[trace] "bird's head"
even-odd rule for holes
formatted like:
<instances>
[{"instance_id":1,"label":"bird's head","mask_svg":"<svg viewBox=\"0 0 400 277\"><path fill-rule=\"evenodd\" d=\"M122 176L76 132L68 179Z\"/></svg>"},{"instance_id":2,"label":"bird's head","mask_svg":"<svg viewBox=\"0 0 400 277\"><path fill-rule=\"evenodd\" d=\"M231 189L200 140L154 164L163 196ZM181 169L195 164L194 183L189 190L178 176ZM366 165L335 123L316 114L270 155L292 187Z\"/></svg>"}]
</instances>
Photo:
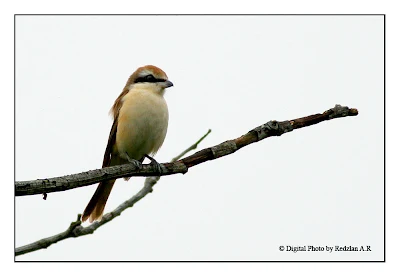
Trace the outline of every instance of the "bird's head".
<instances>
[{"instance_id":1,"label":"bird's head","mask_svg":"<svg viewBox=\"0 0 400 277\"><path fill-rule=\"evenodd\" d=\"M164 89L173 86L173 82L169 81L167 76L165 72L159 68L155 66L151 65L147 65L137 69L129 78L126 84L125 89L131 89L133 85L136 88L141 88L154 90L159 93L163 94Z\"/></svg>"}]
</instances>

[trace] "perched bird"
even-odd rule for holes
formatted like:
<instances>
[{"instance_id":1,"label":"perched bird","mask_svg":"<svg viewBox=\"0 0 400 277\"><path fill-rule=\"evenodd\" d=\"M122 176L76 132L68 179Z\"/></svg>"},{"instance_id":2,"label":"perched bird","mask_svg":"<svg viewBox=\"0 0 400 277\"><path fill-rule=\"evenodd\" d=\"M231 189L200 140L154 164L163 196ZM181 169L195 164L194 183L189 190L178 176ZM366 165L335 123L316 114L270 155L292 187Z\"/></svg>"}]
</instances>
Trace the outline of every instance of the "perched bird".
<instances>
[{"instance_id":1,"label":"perched bird","mask_svg":"<svg viewBox=\"0 0 400 277\"><path fill-rule=\"evenodd\" d=\"M102 167L119 165L131 162L140 167L145 157L149 158L155 167L160 171L160 166L150 155L154 155L159 149L163 143L167 132L168 122L168 108L165 100L163 96L166 88L173 86L173 83L168 78L164 71L157 67L152 65L147 65L137 69L129 78L122 92L116 100L110 111L114 119L104 156ZM88 218L90 222L101 219L107 200L114 184L115 180L101 181L83 213L81 221L85 222Z\"/></svg>"}]
</instances>

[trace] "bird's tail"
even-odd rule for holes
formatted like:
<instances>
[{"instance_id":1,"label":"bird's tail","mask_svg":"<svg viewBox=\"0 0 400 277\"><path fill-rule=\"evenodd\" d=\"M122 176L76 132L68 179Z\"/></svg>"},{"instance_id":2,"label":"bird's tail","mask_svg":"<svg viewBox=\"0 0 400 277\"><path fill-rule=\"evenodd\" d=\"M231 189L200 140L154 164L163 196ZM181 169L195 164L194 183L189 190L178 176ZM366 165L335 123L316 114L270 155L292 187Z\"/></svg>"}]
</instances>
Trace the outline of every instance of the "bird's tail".
<instances>
[{"instance_id":1,"label":"bird's tail","mask_svg":"<svg viewBox=\"0 0 400 277\"><path fill-rule=\"evenodd\" d=\"M100 220L103 214L104 209L108 198L115 182L115 180L110 180L106 181L100 182L95 192L84 211L81 220L83 222L87 220L89 217L89 222L91 223L96 220Z\"/></svg>"}]
</instances>

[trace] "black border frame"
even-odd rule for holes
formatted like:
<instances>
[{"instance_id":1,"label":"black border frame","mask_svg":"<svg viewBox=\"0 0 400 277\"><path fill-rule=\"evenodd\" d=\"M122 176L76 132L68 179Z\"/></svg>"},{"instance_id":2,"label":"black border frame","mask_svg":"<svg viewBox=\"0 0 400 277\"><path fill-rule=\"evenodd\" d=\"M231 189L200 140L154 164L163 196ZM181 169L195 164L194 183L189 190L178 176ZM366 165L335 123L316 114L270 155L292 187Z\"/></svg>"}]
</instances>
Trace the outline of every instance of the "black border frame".
<instances>
[{"instance_id":1,"label":"black border frame","mask_svg":"<svg viewBox=\"0 0 400 277\"><path fill-rule=\"evenodd\" d=\"M325 260L317 261L305 261L301 260L285 261L93 261L89 260L85 261L17 261L14 253L14 262L22 263L43 262L123 262L137 262L141 263L156 262L170 262L174 263L179 262L190 262L205 263L209 262L224 263L228 262L229 263L235 262L242 263L304 263L316 262L335 263L341 262L350 263L377 263L386 262L386 14L261 14L217 14L192 14L187 14L14 14L14 94L14 181L16 181L16 161L15 163L16 151L15 139L16 133L16 54L16 20L17 16L383 16L383 71L384 75L383 84L384 94L383 92L384 104L384 142L383 146L384 154L384 172L383 177L384 207L384 213L383 217L384 221L383 260L369 261L348 261L350 260L336 261ZM16 205L15 186L14 189L14 251L16 246Z\"/></svg>"}]
</instances>

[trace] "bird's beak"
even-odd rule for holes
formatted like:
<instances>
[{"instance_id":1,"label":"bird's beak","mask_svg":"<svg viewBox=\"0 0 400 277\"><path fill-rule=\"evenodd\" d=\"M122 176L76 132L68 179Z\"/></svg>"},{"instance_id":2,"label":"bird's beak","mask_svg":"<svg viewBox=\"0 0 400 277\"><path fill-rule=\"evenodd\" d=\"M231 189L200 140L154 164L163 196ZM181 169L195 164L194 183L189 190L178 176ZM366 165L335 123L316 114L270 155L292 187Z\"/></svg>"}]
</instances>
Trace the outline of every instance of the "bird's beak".
<instances>
[{"instance_id":1,"label":"bird's beak","mask_svg":"<svg viewBox=\"0 0 400 277\"><path fill-rule=\"evenodd\" d=\"M173 86L173 83L170 81L168 80L161 83L161 84L163 88L167 88Z\"/></svg>"}]
</instances>

